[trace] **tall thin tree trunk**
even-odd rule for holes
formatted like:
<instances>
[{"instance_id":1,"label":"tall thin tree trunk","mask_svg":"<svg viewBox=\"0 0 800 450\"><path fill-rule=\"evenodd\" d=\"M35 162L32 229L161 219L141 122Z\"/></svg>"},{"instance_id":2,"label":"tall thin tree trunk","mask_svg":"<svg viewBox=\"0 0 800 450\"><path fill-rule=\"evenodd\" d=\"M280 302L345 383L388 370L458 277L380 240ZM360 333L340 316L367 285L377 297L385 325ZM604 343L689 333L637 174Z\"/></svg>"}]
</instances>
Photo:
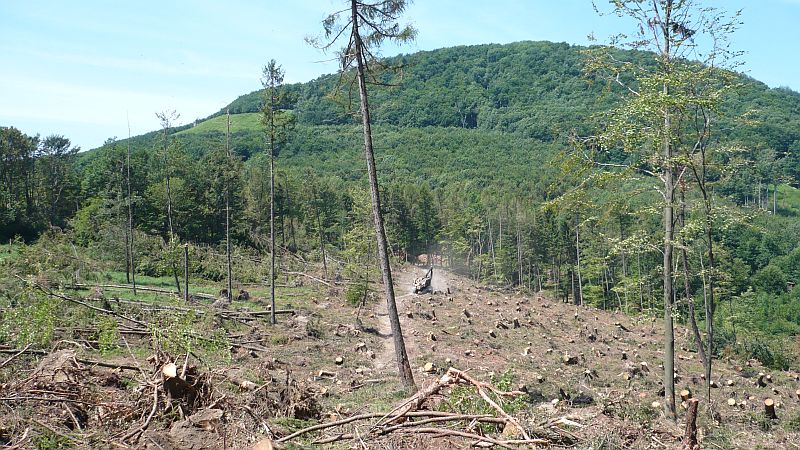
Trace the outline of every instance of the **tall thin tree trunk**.
<instances>
[{"instance_id":1,"label":"tall thin tree trunk","mask_svg":"<svg viewBox=\"0 0 800 450\"><path fill-rule=\"evenodd\" d=\"M625 248L624 243L621 247L621 258L623 279L623 286L624 306L626 313L628 310L628 287L627 278L628 274L627 269L627 264ZM619 217L620 235L620 242L623 243L625 239L624 228L624 224L621 216Z\"/></svg>"},{"instance_id":2,"label":"tall thin tree trunk","mask_svg":"<svg viewBox=\"0 0 800 450\"><path fill-rule=\"evenodd\" d=\"M324 231L322 222L321 218L319 200L317 196L316 185L312 180L311 185L314 208L318 230L318 232L324 272L324 278L327 279L328 277L328 273L326 253L324 235Z\"/></svg>"},{"instance_id":3,"label":"tall thin tree trunk","mask_svg":"<svg viewBox=\"0 0 800 450\"><path fill-rule=\"evenodd\" d=\"M523 286L523 275L522 252L521 238L520 223L520 218L519 205L517 202L516 207L516 228L517 260L518 282L518 286Z\"/></svg>"},{"instance_id":4,"label":"tall thin tree trunk","mask_svg":"<svg viewBox=\"0 0 800 450\"><path fill-rule=\"evenodd\" d=\"M170 174L171 170L169 165L168 150L168 127L164 127L164 165L166 172L165 182L166 190L167 213L169 232L169 245L171 247L175 237L173 222L172 209L171 180ZM174 280L179 296L181 293L181 285L178 276L177 265L174 260L171 262Z\"/></svg>"},{"instance_id":5,"label":"tall thin tree trunk","mask_svg":"<svg viewBox=\"0 0 800 450\"><path fill-rule=\"evenodd\" d=\"M365 155L367 166L375 228L378 256L380 262L386 294L389 320L394 340L395 352L400 377L407 390L416 391L416 387L407 354L396 304L391 270L387 250L387 243L381 209L371 132L371 122L366 85L363 50L363 44L358 30L360 17L358 13L356 0L351 0L351 9L355 56L357 63L357 75L363 128Z\"/></svg>"},{"instance_id":6,"label":"tall thin tree trunk","mask_svg":"<svg viewBox=\"0 0 800 450\"><path fill-rule=\"evenodd\" d=\"M231 174L226 170L225 179L225 199L226 221L226 249L227 271L227 284L228 300L232 302L233 298L232 265L230 234L230 178ZM229 109L226 112L227 129L226 136L226 153L227 163L230 169L231 158L230 135L230 127L231 123Z\"/></svg>"},{"instance_id":7,"label":"tall thin tree trunk","mask_svg":"<svg viewBox=\"0 0 800 450\"><path fill-rule=\"evenodd\" d=\"M708 293L705 304L706 324L706 334L707 344L706 353L707 357L705 363L706 387L707 393L710 399L712 362L713 356L713 350L714 326L713 322L715 310L715 257L713 249L712 233L713 227L713 219L711 209L710 199L706 197L705 201L706 205L705 232L709 265L708 274Z\"/></svg>"},{"instance_id":8,"label":"tall thin tree trunk","mask_svg":"<svg viewBox=\"0 0 800 450\"><path fill-rule=\"evenodd\" d=\"M130 276L130 258L129 235L127 215L126 211L124 223L122 227L124 231L125 257L126 283L130 284L131 281ZM124 186L119 186L119 194L117 200L117 206L121 218L122 214L122 201ZM125 168L123 164L120 168L122 180L125 180Z\"/></svg>"},{"instance_id":9,"label":"tall thin tree trunk","mask_svg":"<svg viewBox=\"0 0 800 450\"><path fill-rule=\"evenodd\" d=\"M773 216L777 214L777 198L778 182L777 177L774 181L773 188Z\"/></svg>"},{"instance_id":10,"label":"tall thin tree trunk","mask_svg":"<svg viewBox=\"0 0 800 450\"><path fill-rule=\"evenodd\" d=\"M183 247L184 251L184 302L188 304L189 300L189 260L188 243L185 243Z\"/></svg>"},{"instance_id":11,"label":"tall thin tree trunk","mask_svg":"<svg viewBox=\"0 0 800 450\"><path fill-rule=\"evenodd\" d=\"M131 152L131 141L130 123L128 118L128 135L126 165L127 204L128 216L128 228L130 236L129 245L129 252L131 276L131 280L133 288L133 295L136 296L136 288L134 248L134 240L133 219L132 208L131 185L131 164L130 160Z\"/></svg>"},{"instance_id":12,"label":"tall thin tree trunk","mask_svg":"<svg viewBox=\"0 0 800 450\"><path fill-rule=\"evenodd\" d=\"M272 112L270 115L270 156L269 160L270 164L270 255L270 289L271 309L270 320L272 325L276 324L276 307L275 286L276 276L275 272L276 260L275 229L275 175L274 160L276 143L275 142L276 138L274 118L275 104L275 94L273 90L270 95L271 103L270 107Z\"/></svg>"},{"instance_id":13,"label":"tall thin tree trunk","mask_svg":"<svg viewBox=\"0 0 800 450\"><path fill-rule=\"evenodd\" d=\"M491 256L492 262L493 272L495 280L497 279L497 267L495 253L492 225L490 217L487 217L488 224L488 228L489 248Z\"/></svg>"},{"instance_id":14,"label":"tall thin tree trunk","mask_svg":"<svg viewBox=\"0 0 800 450\"><path fill-rule=\"evenodd\" d=\"M706 356L696 319L694 299L691 291L689 279L690 279L687 244L681 236L681 253L684 284L684 293L687 304L689 315L689 320L690 324L701 361L704 366L706 365ZM685 185L681 183L681 188L679 194L680 196L679 223L682 230L685 225Z\"/></svg>"},{"instance_id":15,"label":"tall thin tree trunk","mask_svg":"<svg viewBox=\"0 0 800 450\"><path fill-rule=\"evenodd\" d=\"M673 293L672 264L673 260L674 176L673 150L670 139L671 133L671 114L669 109L666 105L664 109L663 150L664 165L662 175L664 183L664 197L663 220L664 231L663 276L664 291L663 295L664 305L664 324L665 328L664 345L664 377L663 381L665 390L665 416L672 420L676 420L675 386L674 377L674 329L672 313L673 307ZM672 16L672 0L666 0L664 7L664 19L661 26L664 37L663 51L662 55L665 65L664 69L669 73L669 69ZM670 95L666 82L663 87L664 96Z\"/></svg>"},{"instance_id":16,"label":"tall thin tree trunk","mask_svg":"<svg viewBox=\"0 0 800 450\"><path fill-rule=\"evenodd\" d=\"M644 310L644 299L642 282L641 273L641 251L637 249L637 282L639 294L639 308L640 312Z\"/></svg>"},{"instance_id":17,"label":"tall thin tree trunk","mask_svg":"<svg viewBox=\"0 0 800 450\"><path fill-rule=\"evenodd\" d=\"M577 284L578 288L577 293L578 296L575 300L577 305L583 304L582 278L581 273L580 246L580 241L579 228L580 226L579 221L576 220L576 228L575 232L576 240L576 260Z\"/></svg>"}]
</instances>

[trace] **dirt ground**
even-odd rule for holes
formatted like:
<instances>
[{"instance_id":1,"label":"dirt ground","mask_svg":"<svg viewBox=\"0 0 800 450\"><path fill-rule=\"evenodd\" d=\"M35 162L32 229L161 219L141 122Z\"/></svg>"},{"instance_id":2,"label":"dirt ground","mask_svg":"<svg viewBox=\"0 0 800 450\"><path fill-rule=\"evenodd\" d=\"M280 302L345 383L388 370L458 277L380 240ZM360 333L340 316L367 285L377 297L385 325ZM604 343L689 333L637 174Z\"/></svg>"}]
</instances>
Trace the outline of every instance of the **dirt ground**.
<instances>
[{"instance_id":1,"label":"dirt ground","mask_svg":"<svg viewBox=\"0 0 800 450\"><path fill-rule=\"evenodd\" d=\"M295 312L281 317L275 326L262 319L237 328L222 322L235 344L226 356L212 361L191 353L176 355L148 348L149 336L129 336L117 354L102 356L80 345L79 333L63 337L56 349L44 355L3 350L0 361L0 444L7 448L133 448L150 449L251 448L266 437L280 438L300 429L361 414L388 412L409 396L399 383L385 302L380 289L363 309L345 303L343 287L306 281L304 295L284 295L278 306ZM676 448L683 435L684 407L680 407L677 424L663 417L661 321L565 304L539 294L491 288L435 267L431 294L412 294L413 279L425 273L422 267L405 266L395 269L395 289L405 342L418 388L437 382L452 366L477 380L524 393L520 401L504 403L521 425L554 446L585 448ZM676 391L687 389L700 400L699 435L702 448L800 448L800 373L768 371L753 361L715 360L710 410L697 353L691 352L687 330L676 328ZM409 429L375 437L369 420L308 433L287 443L302 448L467 448L476 442L467 438L416 433ZM420 408L461 413L487 412L480 399L458 387L447 387L424 402ZM778 420L765 419L763 401L774 398ZM163 368L174 363L182 375L170 379ZM471 430L493 431L471 423Z\"/></svg>"}]
</instances>

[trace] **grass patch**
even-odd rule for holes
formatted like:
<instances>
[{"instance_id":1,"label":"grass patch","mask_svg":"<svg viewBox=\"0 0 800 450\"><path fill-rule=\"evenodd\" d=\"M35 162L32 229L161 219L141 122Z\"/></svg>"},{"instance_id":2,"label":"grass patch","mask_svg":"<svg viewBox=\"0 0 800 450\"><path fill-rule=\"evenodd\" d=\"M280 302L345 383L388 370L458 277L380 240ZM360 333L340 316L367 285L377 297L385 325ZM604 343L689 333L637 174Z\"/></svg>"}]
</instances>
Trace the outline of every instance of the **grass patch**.
<instances>
[{"instance_id":1,"label":"grass patch","mask_svg":"<svg viewBox=\"0 0 800 450\"><path fill-rule=\"evenodd\" d=\"M260 121L261 114L257 113L244 113L240 114L231 114L231 133L235 133L243 131L258 131L262 130L263 126ZM204 134L204 133L215 132L223 133L227 131L226 116L221 115L199 123L192 127L177 133L177 135Z\"/></svg>"},{"instance_id":2,"label":"grass patch","mask_svg":"<svg viewBox=\"0 0 800 450\"><path fill-rule=\"evenodd\" d=\"M386 381L378 383L371 383L336 398L329 397L324 400L335 403L336 404L322 405L324 411L327 406L328 410L340 405L344 408L348 408L359 413L388 411L392 409L397 401L407 398L409 393L391 381Z\"/></svg>"},{"instance_id":3,"label":"grass patch","mask_svg":"<svg viewBox=\"0 0 800 450\"><path fill-rule=\"evenodd\" d=\"M777 207L777 211L779 215L794 217L800 216L800 190L789 185L783 184L778 186Z\"/></svg>"}]
</instances>

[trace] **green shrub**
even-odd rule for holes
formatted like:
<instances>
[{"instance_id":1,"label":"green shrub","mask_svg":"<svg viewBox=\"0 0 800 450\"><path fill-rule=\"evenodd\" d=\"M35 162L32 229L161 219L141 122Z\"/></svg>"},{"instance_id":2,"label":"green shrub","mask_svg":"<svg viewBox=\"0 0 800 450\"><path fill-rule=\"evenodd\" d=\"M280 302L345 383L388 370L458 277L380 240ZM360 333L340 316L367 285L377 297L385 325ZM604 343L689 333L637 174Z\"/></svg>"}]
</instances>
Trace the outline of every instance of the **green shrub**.
<instances>
[{"instance_id":1,"label":"green shrub","mask_svg":"<svg viewBox=\"0 0 800 450\"><path fill-rule=\"evenodd\" d=\"M98 330L97 334L98 346L101 354L107 355L119 348L118 343L120 339L120 334L118 328L118 322L113 318L104 316L97 319Z\"/></svg>"},{"instance_id":2,"label":"green shrub","mask_svg":"<svg viewBox=\"0 0 800 450\"><path fill-rule=\"evenodd\" d=\"M270 336L270 342L274 345L283 345L287 344L289 340L287 336L278 334Z\"/></svg>"},{"instance_id":3,"label":"green shrub","mask_svg":"<svg viewBox=\"0 0 800 450\"><path fill-rule=\"evenodd\" d=\"M348 304L354 307L357 307L363 304L365 304L367 296L368 290L368 283L364 280L358 280L348 286L345 294L345 298Z\"/></svg>"},{"instance_id":4,"label":"green shrub","mask_svg":"<svg viewBox=\"0 0 800 450\"><path fill-rule=\"evenodd\" d=\"M307 336L318 339L321 339L323 336L323 332L321 322L319 319L311 319L306 324L306 332Z\"/></svg>"},{"instance_id":5,"label":"green shrub","mask_svg":"<svg viewBox=\"0 0 800 450\"><path fill-rule=\"evenodd\" d=\"M29 344L36 344L42 347L48 346L52 340L59 312L58 310L59 302L52 298L31 292L24 288L14 299L10 308L6 308L0 316L0 341L12 343L21 346Z\"/></svg>"}]
</instances>

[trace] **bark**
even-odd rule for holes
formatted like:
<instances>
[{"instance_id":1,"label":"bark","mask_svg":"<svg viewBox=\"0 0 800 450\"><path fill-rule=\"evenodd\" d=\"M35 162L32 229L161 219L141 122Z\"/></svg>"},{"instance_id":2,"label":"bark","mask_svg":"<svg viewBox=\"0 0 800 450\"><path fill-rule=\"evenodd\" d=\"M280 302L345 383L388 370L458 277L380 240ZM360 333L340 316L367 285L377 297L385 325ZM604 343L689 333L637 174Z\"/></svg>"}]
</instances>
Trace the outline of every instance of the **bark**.
<instances>
[{"instance_id":1,"label":"bark","mask_svg":"<svg viewBox=\"0 0 800 450\"><path fill-rule=\"evenodd\" d=\"M269 160L270 164L270 292L271 310L270 321L272 325L276 324L276 317L275 313L276 308L275 287L275 282L276 278L275 269L276 261L275 257L276 253L275 236L275 176L274 159L276 143L275 142L276 137L274 117L275 107L275 96L274 87L272 85L270 95L270 104L271 112L269 116L270 122L270 156Z\"/></svg>"},{"instance_id":2,"label":"bark","mask_svg":"<svg viewBox=\"0 0 800 450\"><path fill-rule=\"evenodd\" d=\"M664 324L665 328L664 343L664 369L665 411L666 417L675 420L676 416L674 373L674 329L672 313L673 305L673 286L672 273L673 251L673 223L674 213L673 209L674 193L674 167L672 159L672 147L670 136L672 127L670 109L664 106L663 155L664 160L662 174L664 185L664 206L663 210L664 242L663 264L664 304ZM672 0L666 0L664 7L664 19L660 25L664 40L662 54L665 70L669 72L671 33L671 26ZM665 96L670 93L666 83L662 89Z\"/></svg>"},{"instance_id":3,"label":"bark","mask_svg":"<svg viewBox=\"0 0 800 450\"><path fill-rule=\"evenodd\" d=\"M189 259L188 244L184 244L184 302L187 303L189 302Z\"/></svg>"},{"instance_id":4,"label":"bark","mask_svg":"<svg viewBox=\"0 0 800 450\"><path fill-rule=\"evenodd\" d=\"M170 175L171 171L169 164L168 151L168 134L169 126L168 122L163 131L164 146L163 151L164 152L163 159L166 172L165 177L166 199L166 204L169 233L169 243L171 244L175 237L172 213L171 177ZM178 277L178 269L173 259L172 265L174 280L179 295L181 291L181 286Z\"/></svg>"},{"instance_id":5,"label":"bark","mask_svg":"<svg viewBox=\"0 0 800 450\"><path fill-rule=\"evenodd\" d=\"M226 222L226 250L227 272L227 293L229 302L233 300L232 271L231 251L230 240L230 174L226 169L225 178L225 200ZM229 110L226 110L227 120L226 147L226 154L227 162L230 163L231 156L230 141L230 115ZM272 304L273 310L275 309L274 304Z\"/></svg>"},{"instance_id":6,"label":"bark","mask_svg":"<svg viewBox=\"0 0 800 450\"><path fill-rule=\"evenodd\" d=\"M699 401L696 399L688 399L688 408L686 418L686 424L684 436L681 445L681 450L695 450L699 448L699 445L697 435L697 427L696 423L698 406Z\"/></svg>"},{"instance_id":7,"label":"bark","mask_svg":"<svg viewBox=\"0 0 800 450\"><path fill-rule=\"evenodd\" d=\"M627 270L627 266L626 253L623 244L621 252L621 257L623 280L623 292L625 308L626 313L628 310L628 301L627 278L628 275ZM625 240L624 227L622 216L619 217L620 235L620 242L623 242Z\"/></svg>"},{"instance_id":8,"label":"bark","mask_svg":"<svg viewBox=\"0 0 800 450\"><path fill-rule=\"evenodd\" d=\"M583 305L583 299L582 280L581 271L580 248L580 238L579 231L580 225L578 220L576 220L576 228L575 232L576 246L576 261L577 283L578 290L577 291L577 297L575 300L575 305Z\"/></svg>"},{"instance_id":9,"label":"bark","mask_svg":"<svg viewBox=\"0 0 800 450\"><path fill-rule=\"evenodd\" d=\"M681 237L681 254L684 284L684 293L687 304L689 315L689 320L695 342L702 363L705 368L707 360L703 342L699 332L695 314L695 306L689 282L690 276L688 258L688 251L686 247L686 243ZM679 222L682 229L685 225L685 190L682 184L680 192L680 199Z\"/></svg>"},{"instance_id":10,"label":"bark","mask_svg":"<svg viewBox=\"0 0 800 450\"><path fill-rule=\"evenodd\" d=\"M351 0L352 32L354 43L355 58L357 63L357 75L364 140L364 145L371 195L371 200L375 225L378 256L382 272L391 329L394 339L395 353L400 377L405 387L412 391L417 391L406 350L396 304L391 271L387 250L387 243L382 215L372 140L371 123L366 84L363 44L359 31L360 18L358 14L358 0Z\"/></svg>"},{"instance_id":11,"label":"bark","mask_svg":"<svg viewBox=\"0 0 800 450\"><path fill-rule=\"evenodd\" d=\"M326 253L324 235L324 231L320 213L319 202L317 195L315 184L312 181L311 185L314 208L318 230L318 232L324 272L324 278L327 279L328 277L328 273Z\"/></svg>"}]
</instances>

